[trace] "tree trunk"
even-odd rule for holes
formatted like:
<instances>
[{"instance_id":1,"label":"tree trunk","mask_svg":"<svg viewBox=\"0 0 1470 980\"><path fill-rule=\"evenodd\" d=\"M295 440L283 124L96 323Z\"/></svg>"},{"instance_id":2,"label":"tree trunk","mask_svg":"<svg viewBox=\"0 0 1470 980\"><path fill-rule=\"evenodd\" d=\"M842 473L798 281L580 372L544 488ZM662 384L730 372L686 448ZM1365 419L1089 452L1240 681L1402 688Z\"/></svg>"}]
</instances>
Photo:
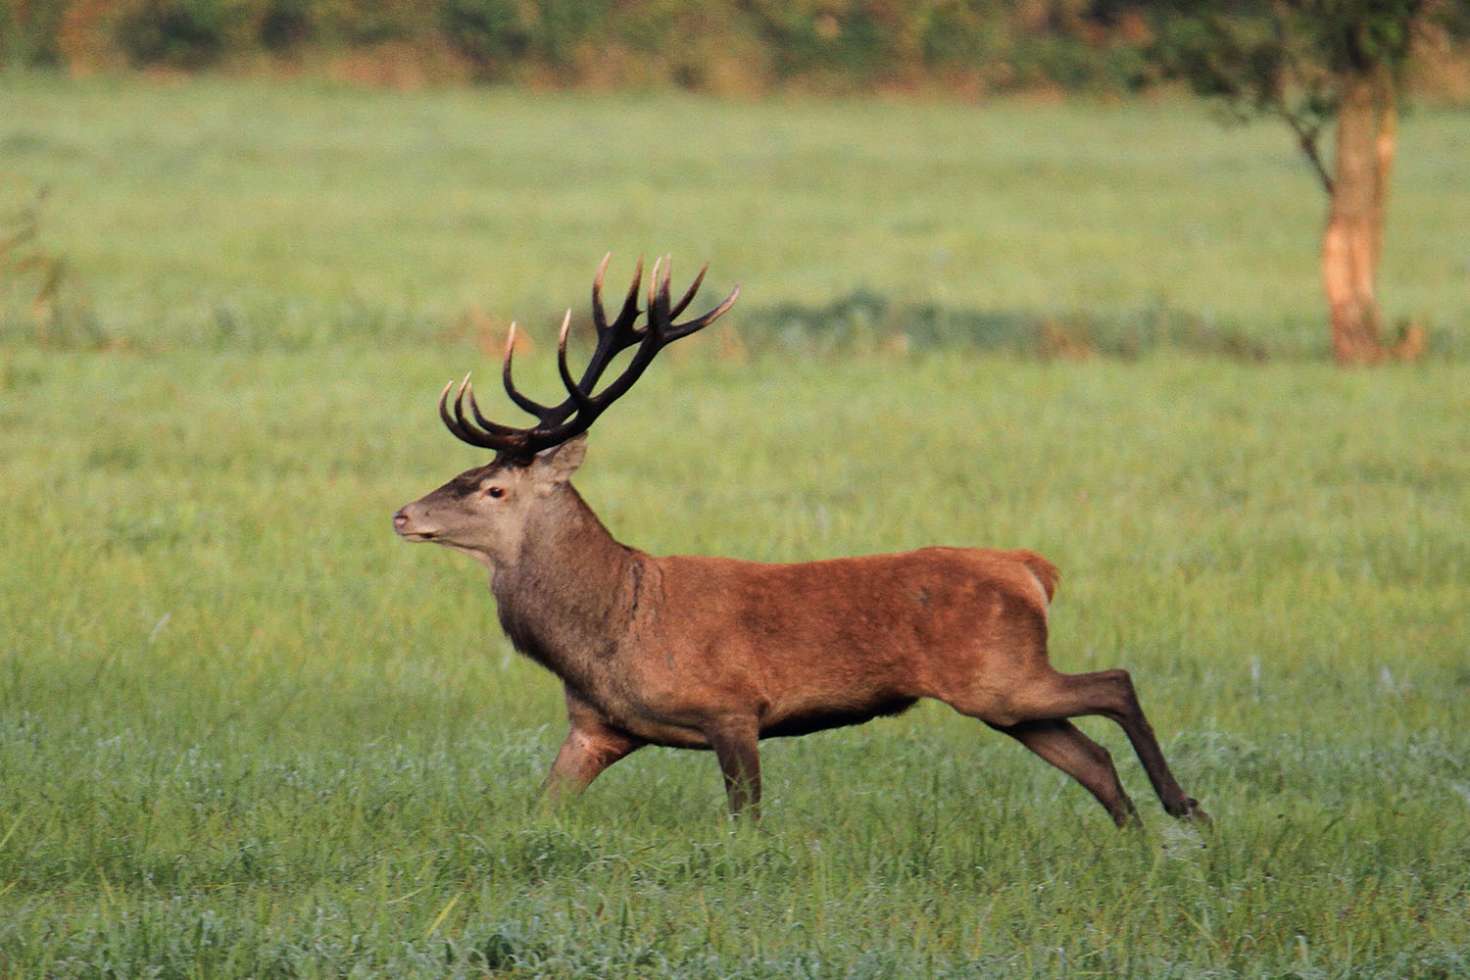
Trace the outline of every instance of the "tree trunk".
<instances>
[{"instance_id":1,"label":"tree trunk","mask_svg":"<svg viewBox=\"0 0 1470 980\"><path fill-rule=\"evenodd\" d=\"M1386 220L1389 191L1396 150L1398 113L1396 95L1392 73L1388 67L1381 65L1375 75L1375 104L1378 114L1378 130L1375 144L1377 169L1375 175L1374 229L1372 261L1375 272L1380 266L1383 233Z\"/></svg>"},{"instance_id":2,"label":"tree trunk","mask_svg":"<svg viewBox=\"0 0 1470 980\"><path fill-rule=\"evenodd\" d=\"M1381 142L1383 117L1378 96L1382 83L1370 73L1354 73L1343 77L1337 127L1335 169L1328 222L1325 229L1321 256L1323 283L1329 306L1334 355L1340 364L1368 364L1382 359L1385 353L1381 340L1380 314L1375 291L1388 173L1380 162L1392 163L1393 131L1389 127L1387 144Z\"/></svg>"}]
</instances>

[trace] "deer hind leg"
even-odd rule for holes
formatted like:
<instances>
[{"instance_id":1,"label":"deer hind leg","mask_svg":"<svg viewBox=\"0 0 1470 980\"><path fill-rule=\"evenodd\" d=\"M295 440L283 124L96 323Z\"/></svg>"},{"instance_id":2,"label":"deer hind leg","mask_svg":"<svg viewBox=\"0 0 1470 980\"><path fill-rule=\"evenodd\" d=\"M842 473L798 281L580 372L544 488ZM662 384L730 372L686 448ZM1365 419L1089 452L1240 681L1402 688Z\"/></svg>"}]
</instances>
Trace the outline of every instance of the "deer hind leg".
<instances>
[{"instance_id":1,"label":"deer hind leg","mask_svg":"<svg viewBox=\"0 0 1470 980\"><path fill-rule=\"evenodd\" d=\"M1004 692L985 691L978 697L948 702L958 710L1003 729L1031 721L1061 720L1084 715L1103 715L1120 725L1129 739L1164 808L1171 816L1208 822L1208 815L1182 790L1170 770L1151 727L1140 706L1128 672L1117 669L1074 675L1060 674L1047 666L1026 680L1009 686Z\"/></svg>"},{"instance_id":2,"label":"deer hind leg","mask_svg":"<svg viewBox=\"0 0 1470 980\"><path fill-rule=\"evenodd\" d=\"M1208 815L1181 788L1170 770L1151 726L1140 705L1130 676L1126 670L1111 669L1092 673L1069 675L1052 672L1033 694L1037 702L1030 710L1040 710L1052 716L1100 715L1111 719L1123 729L1146 772L1155 792L1168 813L1178 818L1209 822Z\"/></svg>"},{"instance_id":3,"label":"deer hind leg","mask_svg":"<svg viewBox=\"0 0 1470 980\"><path fill-rule=\"evenodd\" d=\"M1085 788L1102 804L1119 828L1137 822L1136 808L1121 784L1110 755L1105 748L1086 736L1069 721L1062 719L1024 722L1009 726L991 726L1020 742L1037 755L1073 778Z\"/></svg>"}]
</instances>

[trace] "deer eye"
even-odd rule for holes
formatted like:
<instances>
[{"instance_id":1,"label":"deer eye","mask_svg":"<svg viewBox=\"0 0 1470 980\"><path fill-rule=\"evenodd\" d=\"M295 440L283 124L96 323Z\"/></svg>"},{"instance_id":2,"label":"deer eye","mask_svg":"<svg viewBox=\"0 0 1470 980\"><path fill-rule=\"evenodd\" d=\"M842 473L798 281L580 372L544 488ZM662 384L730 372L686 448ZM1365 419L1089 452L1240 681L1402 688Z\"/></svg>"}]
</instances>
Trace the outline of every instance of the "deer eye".
<instances>
[{"instance_id":1,"label":"deer eye","mask_svg":"<svg viewBox=\"0 0 1470 980\"><path fill-rule=\"evenodd\" d=\"M486 494L493 499L499 499L503 497L505 493L504 488L497 486L491 486L486 490Z\"/></svg>"}]
</instances>

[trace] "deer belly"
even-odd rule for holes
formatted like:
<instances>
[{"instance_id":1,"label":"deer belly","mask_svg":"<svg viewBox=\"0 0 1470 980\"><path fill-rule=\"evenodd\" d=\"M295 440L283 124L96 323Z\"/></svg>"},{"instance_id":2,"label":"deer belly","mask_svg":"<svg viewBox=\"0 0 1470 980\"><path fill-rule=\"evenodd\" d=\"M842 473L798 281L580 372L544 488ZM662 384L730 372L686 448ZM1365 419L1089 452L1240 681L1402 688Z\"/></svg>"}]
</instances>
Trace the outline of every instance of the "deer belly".
<instances>
[{"instance_id":1,"label":"deer belly","mask_svg":"<svg viewBox=\"0 0 1470 980\"><path fill-rule=\"evenodd\" d=\"M875 717L899 715L912 706L918 698L903 696L880 699L863 704L819 705L797 707L763 724L760 733L760 738L797 736L828 729L865 723Z\"/></svg>"},{"instance_id":2,"label":"deer belly","mask_svg":"<svg viewBox=\"0 0 1470 980\"><path fill-rule=\"evenodd\" d=\"M613 726L653 745L666 747L702 749L710 748L707 739L699 729L651 717L642 712L627 712L605 711L604 715Z\"/></svg>"}]
</instances>

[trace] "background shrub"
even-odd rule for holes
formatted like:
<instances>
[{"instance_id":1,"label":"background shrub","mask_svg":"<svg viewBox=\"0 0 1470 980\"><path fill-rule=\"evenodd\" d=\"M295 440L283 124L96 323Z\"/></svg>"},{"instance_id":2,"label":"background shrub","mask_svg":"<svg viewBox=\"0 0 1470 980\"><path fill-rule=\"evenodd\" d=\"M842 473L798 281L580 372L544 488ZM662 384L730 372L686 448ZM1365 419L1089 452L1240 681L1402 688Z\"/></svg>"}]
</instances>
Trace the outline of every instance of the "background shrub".
<instances>
[{"instance_id":1,"label":"background shrub","mask_svg":"<svg viewBox=\"0 0 1470 980\"><path fill-rule=\"evenodd\" d=\"M763 90L771 84L853 91L898 85L990 90L1043 87L1098 92L1133 90L1153 82L1141 54L1151 40L1144 4L1112 0L764 0L374 0L9 0L0 7L0 57L6 65L63 66L74 72L159 66L198 71L230 58L247 65L258 55L327 64L360 50L393 63L362 74L365 81L441 77L446 51L469 67L462 73L481 80L528 79L553 86L666 85L718 92ZM1470 50L1427 35L1416 84L1455 97L1470 95Z\"/></svg>"},{"instance_id":2,"label":"background shrub","mask_svg":"<svg viewBox=\"0 0 1470 980\"><path fill-rule=\"evenodd\" d=\"M509 63L524 56L529 47L531 38L530 26L523 17L521 5L513 0L445 0L440 9L439 23L446 40L460 53L472 62L482 77L491 78L502 72Z\"/></svg>"},{"instance_id":3,"label":"background shrub","mask_svg":"<svg viewBox=\"0 0 1470 980\"><path fill-rule=\"evenodd\" d=\"M247 43L251 34L246 29L248 10L244 0L136 0L123 5L113 30L113 39L131 65L138 66L158 65L188 69L203 68L216 62L230 47Z\"/></svg>"}]
</instances>

